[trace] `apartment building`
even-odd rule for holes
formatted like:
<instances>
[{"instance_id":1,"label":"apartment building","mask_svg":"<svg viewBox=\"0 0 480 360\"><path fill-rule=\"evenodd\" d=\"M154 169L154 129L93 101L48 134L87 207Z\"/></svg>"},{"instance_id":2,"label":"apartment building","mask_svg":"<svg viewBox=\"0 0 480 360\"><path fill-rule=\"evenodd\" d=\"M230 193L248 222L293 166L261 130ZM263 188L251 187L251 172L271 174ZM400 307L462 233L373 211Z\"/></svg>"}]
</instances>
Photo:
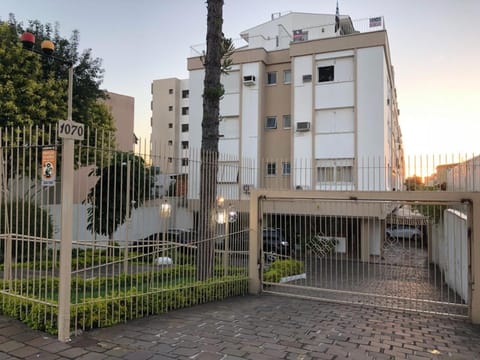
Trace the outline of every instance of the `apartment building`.
<instances>
[{"instance_id":1,"label":"apartment building","mask_svg":"<svg viewBox=\"0 0 480 360\"><path fill-rule=\"evenodd\" d=\"M152 111L151 124L152 131L151 136L151 146L152 164L159 167L162 173L171 174L175 173L184 174L188 172L189 130L189 81L175 78L167 78L169 79L153 80L151 87L152 98L151 107Z\"/></svg>"},{"instance_id":2,"label":"apartment building","mask_svg":"<svg viewBox=\"0 0 480 360\"><path fill-rule=\"evenodd\" d=\"M223 75L221 80L225 90L220 106L220 162L218 179L220 187L228 187L228 192L237 198L246 198L245 189L253 186L317 190L392 190L401 188L404 181L404 165L402 137L398 119L399 115L394 76L387 35L382 16L354 22L347 16L290 12L284 15L275 15L267 22L242 32L243 46L237 48L232 57L233 65L227 75ZM202 101L204 70L200 55L188 59L189 80L170 79L154 81L152 90L153 98L152 136L168 136L158 141L173 141L172 155L179 149L178 127L187 125L189 148L201 149ZM188 116L178 113L184 106L178 104L181 92L189 90ZM197 198L199 186L190 180L190 197ZM157 125L174 129L172 137L155 129ZM247 174L242 165L247 159L255 164ZM237 165L238 172L225 171ZM154 117L156 112L167 114L163 117ZM190 168L190 173L199 169Z\"/></svg>"},{"instance_id":3,"label":"apartment building","mask_svg":"<svg viewBox=\"0 0 480 360\"><path fill-rule=\"evenodd\" d=\"M130 96L115 93L111 92L107 92L107 98L105 103L111 112L114 120L116 130L115 135L117 147L118 150L126 152L130 152L134 150L134 146L136 142L136 137L134 133L134 105L135 99Z\"/></svg>"}]
</instances>

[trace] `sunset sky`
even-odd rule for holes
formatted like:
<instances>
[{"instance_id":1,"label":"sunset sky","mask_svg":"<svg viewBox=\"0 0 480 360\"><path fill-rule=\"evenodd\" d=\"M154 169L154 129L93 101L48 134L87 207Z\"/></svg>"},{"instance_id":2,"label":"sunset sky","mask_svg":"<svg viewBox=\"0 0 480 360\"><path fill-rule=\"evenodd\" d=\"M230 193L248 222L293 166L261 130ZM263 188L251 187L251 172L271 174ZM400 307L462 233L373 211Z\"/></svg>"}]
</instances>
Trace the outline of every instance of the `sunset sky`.
<instances>
[{"instance_id":1,"label":"sunset sky","mask_svg":"<svg viewBox=\"0 0 480 360\"><path fill-rule=\"evenodd\" d=\"M394 67L404 145L407 155L440 154L480 154L480 25L480 0L339 0L340 13L348 15L354 20L384 15ZM43 23L59 23L61 34L68 38L73 29L80 30L80 48L93 48L93 54L102 59L105 72L103 87L110 91L135 97L135 132L144 138L150 133L150 85L153 80L170 77L187 78L186 58L191 56L191 46L205 43L206 23L206 0L81 0L1 0L0 5L0 18L5 21L10 13L14 13L18 21L25 22L29 19L38 19ZM237 40L241 31L270 20L272 13L293 11L315 13L335 13L336 0L224 0L224 34Z\"/></svg>"}]
</instances>

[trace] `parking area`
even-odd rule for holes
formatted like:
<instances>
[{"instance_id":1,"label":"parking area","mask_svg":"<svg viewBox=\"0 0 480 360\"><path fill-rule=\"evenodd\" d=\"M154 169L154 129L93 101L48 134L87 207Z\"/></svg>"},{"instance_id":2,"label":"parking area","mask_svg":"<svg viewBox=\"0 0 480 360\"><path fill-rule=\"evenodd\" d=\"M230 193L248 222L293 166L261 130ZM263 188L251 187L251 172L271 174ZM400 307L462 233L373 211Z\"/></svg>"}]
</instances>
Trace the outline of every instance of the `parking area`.
<instances>
[{"instance_id":1,"label":"parking area","mask_svg":"<svg viewBox=\"0 0 480 360\"><path fill-rule=\"evenodd\" d=\"M230 298L225 301L206 304L143 319L112 327L87 332L75 337L68 343L58 342L55 337L29 329L18 321L0 315L0 359L231 359L443 359L478 359L480 355L480 326L450 318L424 314L391 311L370 307L353 306L281 296L261 295Z\"/></svg>"}]
</instances>

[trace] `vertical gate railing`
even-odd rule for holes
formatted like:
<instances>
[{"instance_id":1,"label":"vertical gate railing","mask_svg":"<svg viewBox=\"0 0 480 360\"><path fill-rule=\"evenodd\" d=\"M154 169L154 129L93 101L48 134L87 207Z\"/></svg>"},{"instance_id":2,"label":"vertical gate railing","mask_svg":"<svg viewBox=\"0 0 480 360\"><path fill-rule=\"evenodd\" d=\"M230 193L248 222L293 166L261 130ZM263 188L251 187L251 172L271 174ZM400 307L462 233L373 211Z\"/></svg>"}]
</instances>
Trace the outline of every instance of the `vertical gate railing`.
<instances>
[{"instance_id":1,"label":"vertical gate railing","mask_svg":"<svg viewBox=\"0 0 480 360\"><path fill-rule=\"evenodd\" d=\"M427 192L288 192L257 190L252 192L251 207L251 224L255 237L251 244L251 292L263 291L295 296L320 298L329 301L353 303L471 318L475 322L480 321L479 292L474 283L480 279L479 265L475 258L480 248L478 203L480 199L479 193Z\"/></svg>"}]
</instances>

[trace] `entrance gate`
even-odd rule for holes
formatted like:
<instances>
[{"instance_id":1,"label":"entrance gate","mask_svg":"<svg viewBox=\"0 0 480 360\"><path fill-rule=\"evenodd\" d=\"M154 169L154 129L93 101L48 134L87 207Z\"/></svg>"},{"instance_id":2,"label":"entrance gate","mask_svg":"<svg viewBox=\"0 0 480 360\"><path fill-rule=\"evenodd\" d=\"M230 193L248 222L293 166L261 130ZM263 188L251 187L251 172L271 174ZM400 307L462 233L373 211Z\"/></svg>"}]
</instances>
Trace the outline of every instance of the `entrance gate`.
<instances>
[{"instance_id":1,"label":"entrance gate","mask_svg":"<svg viewBox=\"0 0 480 360\"><path fill-rule=\"evenodd\" d=\"M442 314L466 318L470 316L471 286L471 256L472 202L459 193L449 193L442 201L439 193L341 193L297 192L286 194L266 192L258 195L258 242L262 247L259 255L261 288L264 292L343 303L367 305L394 309Z\"/></svg>"}]
</instances>

